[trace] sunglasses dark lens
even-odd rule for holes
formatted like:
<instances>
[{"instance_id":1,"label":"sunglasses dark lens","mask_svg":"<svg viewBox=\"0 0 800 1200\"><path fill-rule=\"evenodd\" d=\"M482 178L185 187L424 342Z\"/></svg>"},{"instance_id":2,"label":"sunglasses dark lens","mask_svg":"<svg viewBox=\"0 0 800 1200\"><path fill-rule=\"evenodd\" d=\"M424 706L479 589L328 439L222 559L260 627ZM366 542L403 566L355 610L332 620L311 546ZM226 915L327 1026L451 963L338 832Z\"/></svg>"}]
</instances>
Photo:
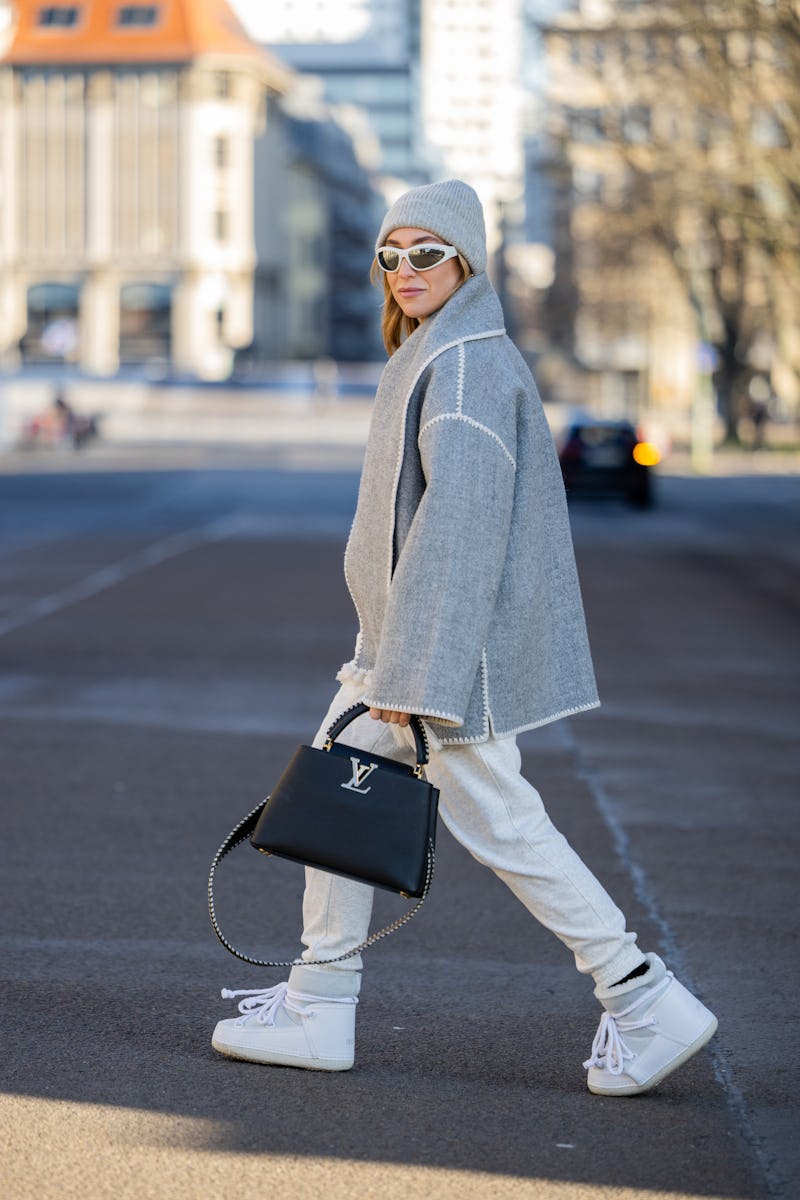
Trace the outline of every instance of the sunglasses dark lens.
<instances>
[{"instance_id":1,"label":"sunglasses dark lens","mask_svg":"<svg viewBox=\"0 0 800 1200\"><path fill-rule=\"evenodd\" d=\"M445 256L445 248L429 246L427 247L421 247L412 249L409 253L409 261L412 267L419 270L425 270L433 267L442 261Z\"/></svg>"},{"instance_id":2,"label":"sunglasses dark lens","mask_svg":"<svg viewBox=\"0 0 800 1200\"><path fill-rule=\"evenodd\" d=\"M395 250L387 249L382 249L378 256L378 260L381 267L386 271L393 272L398 268L400 260L399 254Z\"/></svg>"}]
</instances>

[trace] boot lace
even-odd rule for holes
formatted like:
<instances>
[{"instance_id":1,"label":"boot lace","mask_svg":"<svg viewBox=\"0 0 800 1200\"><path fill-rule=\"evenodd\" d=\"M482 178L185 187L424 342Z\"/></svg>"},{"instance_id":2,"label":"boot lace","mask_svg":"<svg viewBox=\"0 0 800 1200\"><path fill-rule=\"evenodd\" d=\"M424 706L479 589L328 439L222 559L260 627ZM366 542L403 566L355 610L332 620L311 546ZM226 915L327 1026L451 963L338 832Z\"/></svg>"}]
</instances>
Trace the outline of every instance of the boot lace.
<instances>
[{"instance_id":1,"label":"boot lace","mask_svg":"<svg viewBox=\"0 0 800 1200\"><path fill-rule=\"evenodd\" d=\"M313 1005L317 1005L321 1002L328 1004L357 1004L357 997L324 997L305 994L290 990L287 982L283 982L273 987L266 989L237 990L221 989L222 999L233 999L237 997L245 997L237 1004L242 1017L235 1023L242 1026L248 1018L254 1017L257 1023L274 1027L276 1017L281 1008L301 1017L314 1015Z\"/></svg>"},{"instance_id":2,"label":"boot lace","mask_svg":"<svg viewBox=\"0 0 800 1200\"><path fill-rule=\"evenodd\" d=\"M643 1005L648 1004L671 984L673 977L672 972L667 972L666 977L652 988L647 991L630 1005L616 1014L605 1011L601 1018L592 1046L590 1058L583 1063L585 1070L596 1066L609 1071L613 1076L623 1073L625 1062L635 1058L635 1054L625 1042L621 1035L651 1026L657 1019L652 1013L640 1018L624 1019Z\"/></svg>"}]
</instances>

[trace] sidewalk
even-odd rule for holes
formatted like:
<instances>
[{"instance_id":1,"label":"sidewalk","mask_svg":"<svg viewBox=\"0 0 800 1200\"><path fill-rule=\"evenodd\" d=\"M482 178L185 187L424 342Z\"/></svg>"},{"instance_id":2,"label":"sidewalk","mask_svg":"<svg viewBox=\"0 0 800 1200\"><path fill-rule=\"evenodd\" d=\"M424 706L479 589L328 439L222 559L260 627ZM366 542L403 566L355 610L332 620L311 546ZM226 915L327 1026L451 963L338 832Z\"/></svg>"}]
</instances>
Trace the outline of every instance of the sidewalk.
<instances>
[{"instance_id":1,"label":"sidewalk","mask_svg":"<svg viewBox=\"0 0 800 1200\"><path fill-rule=\"evenodd\" d=\"M360 468L372 413L372 393L363 383L335 394L329 390L309 391L302 387L207 387L171 386L126 381L100 382L83 381L69 388L70 399L82 415L100 414L100 439L76 454L68 445L21 450L18 438L26 419L46 408L52 397L52 382L18 379L6 384L0 395L0 433L5 429L5 451L0 451L0 471L95 469L159 468L163 466L212 467L229 462L231 455L247 454L267 465L294 464ZM714 455L710 476L794 474L800 473L800 449L776 446L761 450L719 448ZM659 469L661 474L681 476L695 475L687 448L679 447L666 456ZM545 404L545 412L556 435L569 415L562 406Z\"/></svg>"}]
</instances>

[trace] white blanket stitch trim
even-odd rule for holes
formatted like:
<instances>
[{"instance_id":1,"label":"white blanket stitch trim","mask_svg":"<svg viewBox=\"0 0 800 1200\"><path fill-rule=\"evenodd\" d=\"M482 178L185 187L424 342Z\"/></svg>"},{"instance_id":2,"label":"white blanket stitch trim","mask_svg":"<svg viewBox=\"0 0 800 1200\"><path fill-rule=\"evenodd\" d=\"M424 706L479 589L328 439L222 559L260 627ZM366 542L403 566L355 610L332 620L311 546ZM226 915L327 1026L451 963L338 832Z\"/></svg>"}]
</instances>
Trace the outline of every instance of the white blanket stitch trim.
<instances>
[{"instance_id":1,"label":"white blanket stitch trim","mask_svg":"<svg viewBox=\"0 0 800 1200\"><path fill-rule=\"evenodd\" d=\"M392 490L392 511L394 516L390 533L390 543L394 545L394 536L396 517L397 493L404 456L405 448L405 432L408 406L418 380L430 364L443 353L455 346L463 345L467 341L488 339L492 337L505 336L506 332L505 328L490 330L457 338L437 349L425 360L414 377L409 387L405 398L401 422L398 455ZM394 556L390 555L388 586L391 587Z\"/></svg>"},{"instance_id":2,"label":"white blanket stitch trim","mask_svg":"<svg viewBox=\"0 0 800 1200\"><path fill-rule=\"evenodd\" d=\"M482 650L480 668L481 675L484 717L484 728L491 736L494 724L489 701L488 663L485 645Z\"/></svg>"},{"instance_id":3,"label":"white blanket stitch trim","mask_svg":"<svg viewBox=\"0 0 800 1200\"><path fill-rule=\"evenodd\" d=\"M489 740L513 736L535 729L563 718L600 707L600 701L598 700L560 711L531 723L524 724L508 731L496 731L488 702L488 665L484 649L482 656L481 666L484 697L484 730L482 734L471 737L450 737L432 734L443 746L458 744L479 744ZM336 676L338 681L362 684L366 687L370 687L372 671L357 667L354 660L343 665ZM437 713L417 713L422 717L432 719L438 717L459 722L460 718L436 712ZM407 711L402 705L379 705L383 708L392 708L397 711Z\"/></svg>"},{"instance_id":4,"label":"white blanket stitch trim","mask_svg":"<svg viewBox=\"0 0 800 1200\"><path fill-rule=\"evenodd\" d=\"M443 746L459 744L480 744L492 738L497 739L513 736L536 729L564 718L600 707L600 701L598 700L557 712L551 715L506 731L493 730L490 735L470 737L453 737L439 736Z\"/></svg>"},{"instance_id":5,"label":"white blanket stitch trim","mask_svg":"<svg viewBox=\"0 0 800 1200\"><path fill-rule=\"evenodd\" d=\"M462 341L458 347L457 395L457 411L460 415L463 410L463 395L465 364L465 356L464 345Z\"/></svg>"},{"instance_id":6,"label":"white blanket stitch trim","mask_svg":"<svg viewBox=\"0 0 800 1200\"><path fill-rule=\"evenodd\" d=\"M371 707L389 711L408 712L424 718L437 719L451 722L457 726L463 725L463 719L457 715L427 708L417 708L409 706L408 702L388 701L378 701L366 695L362 699L362 703L367 704Z\"/></svg>"},{"instance_id":7,"label":"white blanket stitch trim","mask_svg":"<svg viewBox=\"0 0 800 1200\"><path fill-rule=\"evenodd\" d=\"M500 437L488 427L472 418L460 412L455 413L445 413L431 419L419 430L419 437L432 426L442 421L449 420L459 420L473 427L486 434L499 444L516 472L516 461Z\"/></svg>"},{"instance_id":8,"label":"white blanket stitch trim","mask_svg":"<svg viewBox=\"0 0 800 1200\"><path fill-rule=\"evenodd\" d=\"M363 633L364 625L347 572L347 556L355 525L355 514L351 525L346 544L343 559L343 573L347 589L353 604L358 622L358 630L355 645L355 652L353 662L356 662L360 656L363 642Z\"/></svg>"}]
</instances>

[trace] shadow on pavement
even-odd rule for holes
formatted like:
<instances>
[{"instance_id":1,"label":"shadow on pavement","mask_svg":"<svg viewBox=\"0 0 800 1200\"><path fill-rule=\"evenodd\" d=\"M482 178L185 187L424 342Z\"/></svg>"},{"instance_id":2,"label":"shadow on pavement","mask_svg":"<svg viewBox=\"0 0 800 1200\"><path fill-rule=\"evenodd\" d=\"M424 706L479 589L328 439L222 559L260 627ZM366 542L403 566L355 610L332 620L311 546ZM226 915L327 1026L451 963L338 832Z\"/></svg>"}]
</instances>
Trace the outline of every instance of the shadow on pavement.
<instances>
[{"instance_id":1,"label":"shadow on pavement","mask_svg":"<svg viewBox=\"0 0 800 1200\"><path fill-rule=\"evenodd\" d=\"M211 855L230 826L261 798L303 732L310 733L334 686L330 676L351 651L355 622L341 578L341 538L312 538L317 498L300 495L308 480L262 484L254 474L242 483L250 524L238 538L193 549L0 639L2 862L2 1088L7 1095L163 1116L154 1136L197 1151L428 1165L512 1177L746 1200L768 1195L754 1175L753 1155L706 1052L647 1097L605 1101L586 1092L582 1067L599 1017L589 982L577 976L567 951L534 924L508 892L442 832L437 878L430 901L413 925L369 953L359 1022L356 1070L335 1076L230 1062L213 1054L209 1037L216 1019L233 1014L218 989L278 982L232 960L214 940L205 909L205 879ZM735 749L714 730L717 712L736 733L749 688L776 687L766 642L785 614L783 574L749 583L746 571L701 566L720 544L732 562L731 522L741 519L758 557L772 551L789 526L758 524L751 494L725 487L669 490L657 514L578 512L575 521L606 710L576 726L603 779L608 778L647 868L660 882L683 940L708 956L703 975L732 971L705 927L740 931L742 955L764 944L757 921L745 932L736 907L756 905L733 887L758 805L757 753L780 735L763 691L764 738L740 756L740 808L731 813L724 796L697 797L703 762ZM57 503L46 508L47 537L37 543L38 499L21 495L32 541L0 562L6 597L51 591L168 529L238 510L235 476L182 479L147 509L98 508L110 480L69 485L78 525L61 525ZM642 904L568 742L544 732L526 739L526 766L559 826L610 889L646 946L660 949L659 930ZM244 852L219 881L220 911L233 942L292 956L302 881L296 869ZM662 844L677 861L687 828L706 846L721 828L730 859L724 912L697 853L683 876L655 856ZM352 475L341 490L330 478L320 483L337 522L352 499ZM273 537L270 522L301 506L302 537ZM762 640L719 671L713 655L741 644L741 628ZM769 1045L753 1094L769 1092ZM719 1039L730 1058L740 1044L722 1021ZM137 478L135 503L148 502L150 483ZM34 1122L25 1152L38 1153ZM715 721L703 716L713 694Z\"/></svg>"}]
</instances>

